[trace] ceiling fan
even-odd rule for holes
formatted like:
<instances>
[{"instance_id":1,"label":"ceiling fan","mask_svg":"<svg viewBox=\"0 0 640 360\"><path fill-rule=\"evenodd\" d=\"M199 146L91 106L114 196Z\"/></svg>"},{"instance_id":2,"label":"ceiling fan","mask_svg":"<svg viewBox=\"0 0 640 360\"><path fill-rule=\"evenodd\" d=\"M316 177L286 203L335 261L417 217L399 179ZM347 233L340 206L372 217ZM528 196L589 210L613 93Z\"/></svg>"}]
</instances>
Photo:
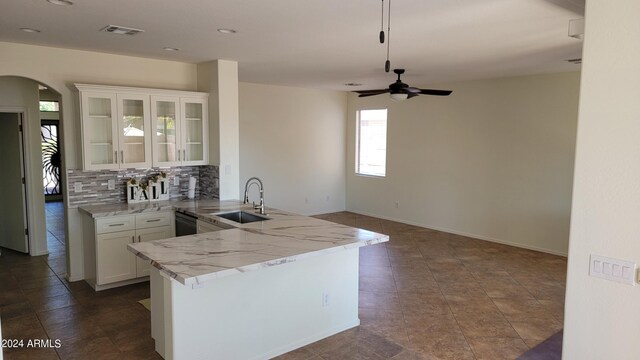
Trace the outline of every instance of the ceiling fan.
<instances>
[{"instance_id":1,"label":"ceiling fan","mask_svg":"<svg viewBox=\"0 0 640 360\"><path fill-rule=\"evenodd\" d=\"M389 93L393 100L400 101L420 95L447 96L451 94L452 90L445 90L423 89L412 87L402 82L400 78L405 71L404 69L394 69L393 72L398 75L398 79L386 89L370 90L360 90L355 92L359 94L359 97L365 97Z\"/></svg>"}]
</instances>

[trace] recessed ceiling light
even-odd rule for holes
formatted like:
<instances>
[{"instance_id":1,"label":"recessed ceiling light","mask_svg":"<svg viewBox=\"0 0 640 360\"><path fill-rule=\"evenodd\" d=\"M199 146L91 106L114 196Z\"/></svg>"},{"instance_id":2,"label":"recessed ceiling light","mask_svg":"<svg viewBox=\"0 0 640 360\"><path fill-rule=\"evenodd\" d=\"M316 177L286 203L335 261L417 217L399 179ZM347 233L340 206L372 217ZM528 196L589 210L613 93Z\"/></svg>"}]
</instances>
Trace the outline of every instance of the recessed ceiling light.
<instances>
[{"instance_id":1,"label":"recessed ceiling light","mask_svg":"<svg viewBox=\"0 0 640 360\"><path fill-rule=\"evenodd\" d=\"M362 86L364 84L359 83L355 83L351 82L352 83L345 83L344 85L352 87Z\"/></svg>"},{"instance_id":2,"label":"recessed ceiling light","mask_svg":"<svg viewBox=\"0 0 640 360\"><path fill-rule=\"evenodd\" d=\"M41 31L37 29L31 28L20 28L21 31L31 33L40 33Z\"/></svg>"},{"instance_id":3,"label":"recessed ceiling light","mask_svg":"<svg viewBox=\"0 0 640 360\"><path fill-rule=\"evenodd\" d=\"M233 34L237 33L237 30L224 28L217 29L218 32L225 34Z\"/></svg>"},{"instance_id":4,"label":"recessed ceiling light","mask_svg":"<svg viewBox=\"0 0 640 360\"><path fill-rule=\"evenodd\" d=\"M179 51L180 49L172 47L163 47L163 50L170 51Z\"/></svg>"},{"instance_id":5,"label":"recessed ceiling light","mask_svg":"<svg viewBox=\"0 0 640 360\"><path fill-rule=\"evenodd\" d=\"M68 0L48 0L46 1L52 4L58 5L67 6L73 5L73 2Z\"/></svg>"}]
</instances>

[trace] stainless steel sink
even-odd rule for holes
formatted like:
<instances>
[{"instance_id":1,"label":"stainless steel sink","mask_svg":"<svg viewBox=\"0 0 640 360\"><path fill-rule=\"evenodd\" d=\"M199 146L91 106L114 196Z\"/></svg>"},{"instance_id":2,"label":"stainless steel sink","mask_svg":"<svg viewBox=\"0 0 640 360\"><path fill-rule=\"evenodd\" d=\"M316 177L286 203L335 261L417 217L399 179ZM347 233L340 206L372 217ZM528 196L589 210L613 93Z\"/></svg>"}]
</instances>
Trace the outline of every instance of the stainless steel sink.
<instances>
[{"instance_id":1,"label":"stainless steel sink","mask_svg":"<svg viewBox=\"0 0 640 360\"><path fill-rule=\"evenodd\" d=\"M244 211L231 211L233 212L220 213L216 213L212 214L212 215L224 218L228 220L243 224L247 223L251 223L253 222L270 220L270 218L265 217L252 213Z\"/></svg>"}]
</instances>

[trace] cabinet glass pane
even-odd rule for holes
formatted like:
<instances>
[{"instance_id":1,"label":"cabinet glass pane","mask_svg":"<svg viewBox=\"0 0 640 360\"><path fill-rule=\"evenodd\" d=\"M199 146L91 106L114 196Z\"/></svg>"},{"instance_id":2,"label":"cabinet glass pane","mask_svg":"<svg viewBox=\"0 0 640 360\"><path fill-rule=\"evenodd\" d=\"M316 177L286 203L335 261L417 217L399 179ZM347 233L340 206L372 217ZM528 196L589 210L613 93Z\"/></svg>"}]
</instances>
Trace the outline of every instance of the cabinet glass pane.
<instances>
[{"instance_id":1,"label":"cabinet glass pane","mask_svg":"<svg viewBox=\"0 0 640 360\"><path fill-rule=\"evenodd\" d=\"M203 104L199 103L185 103L185 141L185 160L190 161L196 161L204 159L203 155L204 151L203 144Z\"/></svg>"},{"instance_id":2,"label":"cabinet glass pane","mask_svg":"<svg viewBox=\"0 0 640 360\"><path fill-rule=\"evenodd\" d=\"M142 100L128 99L124 99L122 102L123 112L122 124L123 136L123 147L124 163L136 163L145 161L145 157L144 136L145 132L144 125L144 104Z\"/></svg>"},{"instance_id":3,"label":"cabinet glass pane","mask_svg":"<svg viewBox=\"0 0 640 360\"><path fill-rule=\"evenodd\" d=\"M156 149L154 149L156 155L159 162L173 162L177 161L176 150L176 103L171 101L158 101L155 103L156 109L156 117L154 120L153 118L156 138Z\"/></svg>"},{"instance_id":4,"label":"cabinet glass pane","mask_svg":"<svg viewBox=\"0 0 640 360\"><path fill-rule=\"evenodd\" d=\"M85 124L88 129L87 134L89 138L88 140L90 149L88 156L92 165L110 164L114 163L114 155L115 150L113 140L113 126L111 108L111 99L107 98L88 97L87 101L88 105L88 117Z\"/></svg>"}]
</instances>

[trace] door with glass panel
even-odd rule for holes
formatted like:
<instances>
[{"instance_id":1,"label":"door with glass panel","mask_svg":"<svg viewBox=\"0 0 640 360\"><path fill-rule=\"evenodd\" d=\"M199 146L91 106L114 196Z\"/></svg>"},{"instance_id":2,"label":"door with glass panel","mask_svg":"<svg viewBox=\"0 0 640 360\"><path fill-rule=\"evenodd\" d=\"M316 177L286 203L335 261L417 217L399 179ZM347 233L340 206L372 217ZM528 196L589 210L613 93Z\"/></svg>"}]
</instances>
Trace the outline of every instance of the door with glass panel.
<instances>
[{"instance_id":1,"label":"door with glass panel","mask_svg":"<svg viewBox=\"0 0 640 360\"><path fill-rule=\"evenodd\" d=\"M148 95L124 94L117 94L118 108L118 121L119 143L119 160L121 168L147 168L151 166L151 126Z\"/></svg>"},{"instance_id":2,"label":"door with glass panel","mask_svg":"<svg viewBox=\"0 0 640 360\"><path fill-rule=\"evenodd\" d=\"M115 169L120 167L119 163L117 122L114 120L117 115L116 97L115 93L82 92L81 101L83 125L83 148L84 170Z\"/></svg>"},{"instance_id":3,"label":"door with glass panel","mask_svg":"<svg viewBox=\"0 0 640 360\"><path fill-rule=\"evenodd\" d=\"M178 97L173 97L151 96L151 103L152 125L153 134L152 138L153 152L153 166L175 166L180 165L182 156L180 140L180 128L179 124L180 102Z\"/></svg>"},{"instance_id":4,"label":"door with glass panel","mask_svg":"<svg viewBox=\"0 0 640 360\"><path fill-rule=\"evenodd\" d=\"M195 98L181 98L180 103L182 111L182 124L181 139L183 144L182 149L182 164L187 165L204 165L207 163L208 155L207 133L208 129L207 103L205 99Z\"/></svg>"}]
</instances>

